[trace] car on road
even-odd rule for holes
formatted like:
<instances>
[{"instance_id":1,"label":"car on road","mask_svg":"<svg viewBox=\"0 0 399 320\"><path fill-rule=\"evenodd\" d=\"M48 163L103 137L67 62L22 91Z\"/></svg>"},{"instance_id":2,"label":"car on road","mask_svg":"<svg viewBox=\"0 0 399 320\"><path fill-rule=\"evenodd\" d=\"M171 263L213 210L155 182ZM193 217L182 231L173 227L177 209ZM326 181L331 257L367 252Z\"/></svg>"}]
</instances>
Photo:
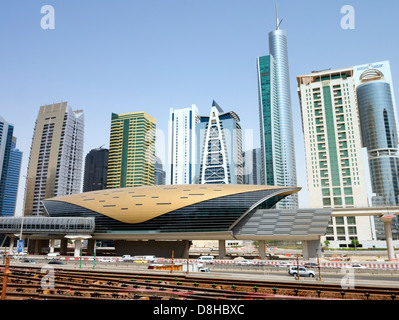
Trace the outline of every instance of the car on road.
<instances>
[{"instance_id":1,"label":"car on road","mask_svg":"<svg viewBox=\"0 0 399 320\"><path fill-rule=\"evenodd\" d=\"M278 262L278 266L281 267L285 267L292 266L293 264L292 262L280 261L282 262Z\"/></svg>"},{"instance_id":2,"label":"car on road","mask_svg":"<svg viewBox=\"0 0 399 320\"><path fill-rule=\"evenodd\" d=\"M314 263L306 263L305 262L304 267L309 268L314 268L318 267L318 264Z\"/></svg>"},{"instance_id":3,"label":"car on road","mask_svg":"<svg viewBox=\"0 0 399 320\"><path fill-rule=\"evenodd\" d=\"M33 259L24 259L20 262L25 263L31 263L36 264L36 261Z\"/></svg>"},{"instance_id":4,"label":"car on road","mask_svg":"<svg viewBox=\"0 0 399 320\"><path fill-rule=\"evenodd\" d=\"M65 264L60 261L56 261L52 260L54 261L49 261L48 264L52 264L63 265Z\"/></svg>"},{"instance_id":5,"label":"car on road","mask_svg":"<svg viewBox=\"0 0 399 320\"><path fill-rule=\"evenodd\" d=\"M315 277L315 272L304 267L299 267L299 276L306 277ZM288 273L293 276L296 276L298 273L298 267L296 266L291 266L289 269Z\"/></svg>"},{"instance_id":6,"label":"car on road","mask_svg":"<svg viewBox=\"0 0 399 320\"><path fill-rule=\"evenodd\" d=\"M354 264L350 266L351 268L356 269L366 269L366 267L362 265L358 264Z\"/></svg>"},{"instance_id":7,"label":"car on road","mask_svg":"<svg viewBox=\"0 0 399 320\"><path fill-rule=\"evenodd\" d=\"M238 265L244 266L245 265L252 265L255 263L249 260L243 259L244 260L239 260L235 263Z\"/></svg>"},{"instance_id":8,"label":"car on road","mask_svg":"<svg viewBox=\"0 0 399 320\"><path fill-rule=\"evenodd\" d=\"M198 263L206 263L213 264L214 262L214 256L200 256L197 260Z\"/></svg>"}]
</instances>

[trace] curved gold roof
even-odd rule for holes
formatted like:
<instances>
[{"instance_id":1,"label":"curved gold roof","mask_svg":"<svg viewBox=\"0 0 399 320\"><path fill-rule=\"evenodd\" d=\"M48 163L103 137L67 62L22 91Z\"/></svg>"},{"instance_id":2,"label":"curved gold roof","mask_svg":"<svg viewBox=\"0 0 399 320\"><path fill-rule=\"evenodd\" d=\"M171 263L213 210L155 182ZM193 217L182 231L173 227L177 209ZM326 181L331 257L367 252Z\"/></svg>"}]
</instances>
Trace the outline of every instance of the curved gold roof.
<instances>
[{"instance_id":1,"label":"curved gold roof","mask_svg":"<svg viewBox=\"0 0 399 320\"><path fill-rule=\"evenodd\" d=\"M277 192L281 189L281 194L288 195L299 191L301 188L291 187L282 187L258 185L208 184L199 184L195 185L170 185L154 186L132 187L112 189L108 189L63 196L47 199L44 201L59 201L74 204L94 211L125 223L141 223L167 213L196 203L221 197L236 194L257 191L274 190Z\"/></svg>"}]
</instances>

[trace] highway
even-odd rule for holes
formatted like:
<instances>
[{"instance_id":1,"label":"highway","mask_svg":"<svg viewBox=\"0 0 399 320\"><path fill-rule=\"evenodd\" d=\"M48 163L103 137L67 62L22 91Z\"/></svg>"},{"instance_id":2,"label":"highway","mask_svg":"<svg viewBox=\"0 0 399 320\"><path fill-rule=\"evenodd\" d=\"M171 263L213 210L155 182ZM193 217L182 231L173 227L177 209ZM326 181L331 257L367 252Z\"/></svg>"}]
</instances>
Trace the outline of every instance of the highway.
<instances>
[{"instance_id":1,"label":"highway","mask_svg":"<svg viewBox=\"0 0 399 320\"><path fill-rule=\"evenodd\" d=\"M321 282L339 283L343 281L360 285L399 286L399 270L379 270L361 269L363 270L343 268L321 268ZM214 265L207 265L212 273L207 273L207 276L217 277L218 274L234 278L246 278L281 281L280 280L289 282L298 280L288 274L288 267L260 266L244 266L216 264ZM117 262L97 262L89 261L70 260L61 262L69 267L88 269L102 269L107 270L112 269L121 271L125 270L145 272L148 270L149 263ZM48 264L49 260L42 257L31 257L36 260L35 265L39 266ZM307 278L301 277L300 282L304 281L319 282L318 277L318 268L311 268L316 274L316 278ZM13 258L10 265L29 265Z\"/></svg>"}]
</instances>

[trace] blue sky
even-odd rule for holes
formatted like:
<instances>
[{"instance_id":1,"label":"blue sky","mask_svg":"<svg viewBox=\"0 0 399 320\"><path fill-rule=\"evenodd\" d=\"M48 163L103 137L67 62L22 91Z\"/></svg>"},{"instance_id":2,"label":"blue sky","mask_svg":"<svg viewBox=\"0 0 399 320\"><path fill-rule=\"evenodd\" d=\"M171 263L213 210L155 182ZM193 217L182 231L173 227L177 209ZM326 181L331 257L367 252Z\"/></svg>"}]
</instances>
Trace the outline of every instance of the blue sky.
<instances>
[{"instance_id":1,"label":"blue sky","mask_svg":"<svg viewBox=\"0 0 399 320\"><path fill-rule=\"evenodd\" d=\"M85 114L85 153L104 144L108 148L111 112L120 113L144 111L157 119L157 129L167 137L167 124L170 108L183 108L196 104L202 115L207 115L213 99L226 111L234 110L240 117L242 129L254 131L254 147L259 146L259 135L256 57L268 54L268 33L275 28L275 1L199 0L79 0L2 0L0 6L0 115L15 126L18 148L24 153L21 175L26 174L34 123L40 106L65 100L75 109L83 109ZM338 68L390 59L395 92L398 97L399 62L397 34L399 27L399 1L345 0L320 0L284 1L278 2L282 29L287 30L290 68L292 105L294 125L298 183L304 190L299 193L300 207L307 207L308 201L305 159L299 102L296 90L296 76L327 68ZM43 5L52 5L55 10L55 30L42 30L40 23L43 16L40 12ZM355 30L341 29L341 8L350 4L355 10ZM21 179L17 215L22 208L24 180Z\"/></svg>"}]
</instances>

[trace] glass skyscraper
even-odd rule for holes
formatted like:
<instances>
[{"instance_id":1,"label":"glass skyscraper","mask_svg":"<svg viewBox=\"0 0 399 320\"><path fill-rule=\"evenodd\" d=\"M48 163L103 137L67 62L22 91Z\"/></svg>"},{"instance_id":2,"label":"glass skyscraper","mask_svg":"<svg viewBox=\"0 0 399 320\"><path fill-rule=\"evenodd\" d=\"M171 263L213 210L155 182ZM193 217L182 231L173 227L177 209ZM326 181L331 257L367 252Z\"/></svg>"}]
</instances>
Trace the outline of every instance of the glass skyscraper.
<instances>
[{"instance_id":1,"label":"glass skyscraper","mask_svg":"<svg viewBox=\"0 0 399 320\"><path fill-rule=\"evenodd\" d=\"M373 206L381 206L386 207L399 205L399 164L398 137L395 101L393 93L389 61L384 61L355 67L357 86L356 88L362 136L363 146L367 148L372 190L373 194L372 201ZM392 227L393 238L399 239L399 221L397 217L393 220ZM384 238L383 225L377 218L376 225L377 238Z\"/></svg>"},{"instance_id":2,"label":"glass skyscraper","mask_svg":"<svg viewBox=\"0 0 399 320\"><path fill-rule=\"evenodd\" d=\"M101 147L92 150L86 155L85 162L84 176L83 187L83 192L93 191L97 190L101 190L106 188L107 177L108 161L109 150Z\"/></svg>"},{"instance_id":3,"label":"glass skyscraper","mask_svg":"<svg viewBox=\"0 0 399 320\"><path fill-rule=\"evenodd\" d=\"M14 126L12 124L8 123L0 116L0 216L13 216L15 213L15 209L18 190L22 156L22 152L16 148L16 139L13 135Z\"/></svg>"},{"instance_id":4,"label":"glass skyscraper","mask_svg":"<svg viewBox=\"0 0 399 320\"><path fill-rule=\"evenodd\" d=\"M288 52L286 31L279 29L279 23L277 29L269 33L269 56L257 57L257 63L259 94L260 122L261 139L262 183L267 185L286 186L296 186L297 182L294 145L292 115L289 75ZM278 208L298 208L298 199L296 194L284 199L277 204Z\"/></svg>"}]
</instances>

